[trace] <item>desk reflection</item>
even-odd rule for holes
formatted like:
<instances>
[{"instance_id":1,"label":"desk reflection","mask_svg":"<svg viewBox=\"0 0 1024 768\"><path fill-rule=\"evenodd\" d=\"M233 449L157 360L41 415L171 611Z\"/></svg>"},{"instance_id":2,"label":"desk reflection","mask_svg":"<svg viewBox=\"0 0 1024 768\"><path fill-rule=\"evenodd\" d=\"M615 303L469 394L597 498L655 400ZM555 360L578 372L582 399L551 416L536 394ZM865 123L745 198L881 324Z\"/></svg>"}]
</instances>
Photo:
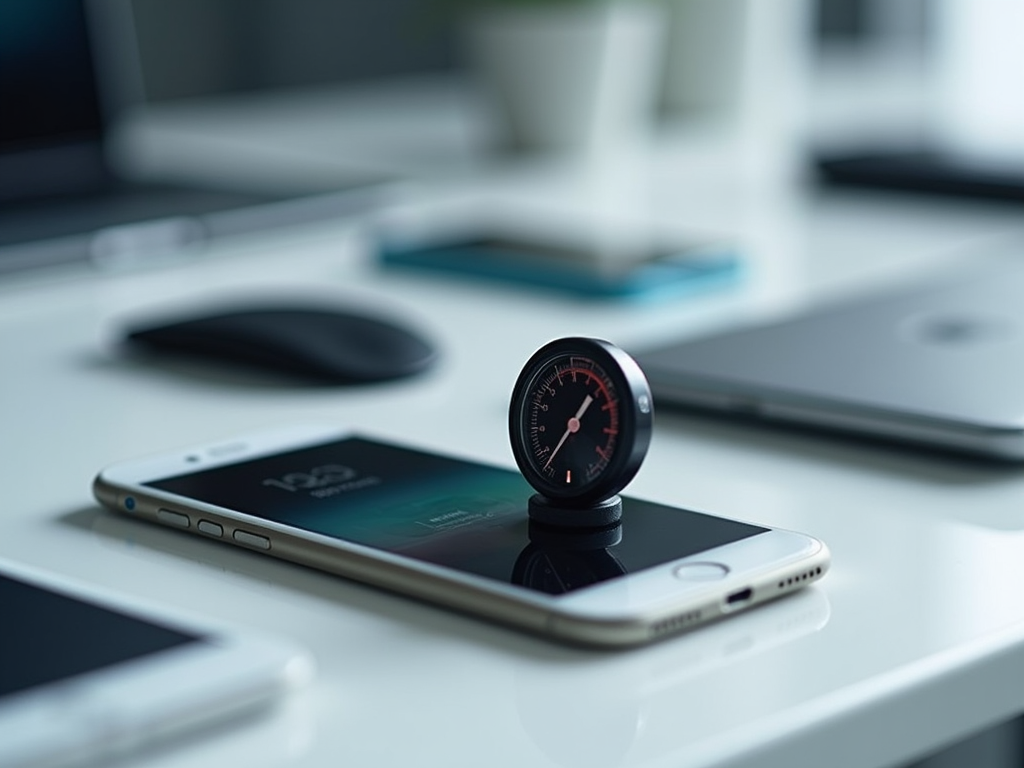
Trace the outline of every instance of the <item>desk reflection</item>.
<instances>
[{"instance_id":1,"label":"desk reflection","mask_svg":"<svg viewBox=\"0 0 1024 768\"><path fill-rule=\"evenodd\" d=\"M713 733L714 714L726 711L772 712L779 690L750 689L749 664L774 666L771 650L805 639L823 629L830 619L830 605L823 589L813 586L785 598L645 649L616 654L581 654L571 659L561 658L549 664L522 664L517 668L514 681L517 710L523 731L544 755L561 768L598 768L669 759L682 741L704 737L720 745L729 735ZM708 691L701 677L722 673L722 682L713 696L694 696L695 690ZM780 687L782 678L796 671L779 667Z\"/></svg>"}]
</instances>

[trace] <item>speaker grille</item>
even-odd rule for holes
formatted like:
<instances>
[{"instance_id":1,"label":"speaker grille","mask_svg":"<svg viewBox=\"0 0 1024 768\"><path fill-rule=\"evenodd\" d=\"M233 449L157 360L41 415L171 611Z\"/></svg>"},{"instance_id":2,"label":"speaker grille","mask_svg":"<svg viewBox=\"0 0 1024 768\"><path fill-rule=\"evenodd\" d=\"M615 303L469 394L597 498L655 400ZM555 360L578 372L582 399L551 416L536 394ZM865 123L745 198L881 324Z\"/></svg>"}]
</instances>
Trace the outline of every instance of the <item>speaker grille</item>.
<instances>
[{"instance_id":1,"label":"speaker grille","mask_svg":"<svg viewBox=\"0 0 1024 768\"><path fill-rule=\"evenodd\" d=\"M821 575L822 571L820 566L803 573L777 582L777 588L781 590L790 589L808 580Z\"/></svg>"}]
</instances>

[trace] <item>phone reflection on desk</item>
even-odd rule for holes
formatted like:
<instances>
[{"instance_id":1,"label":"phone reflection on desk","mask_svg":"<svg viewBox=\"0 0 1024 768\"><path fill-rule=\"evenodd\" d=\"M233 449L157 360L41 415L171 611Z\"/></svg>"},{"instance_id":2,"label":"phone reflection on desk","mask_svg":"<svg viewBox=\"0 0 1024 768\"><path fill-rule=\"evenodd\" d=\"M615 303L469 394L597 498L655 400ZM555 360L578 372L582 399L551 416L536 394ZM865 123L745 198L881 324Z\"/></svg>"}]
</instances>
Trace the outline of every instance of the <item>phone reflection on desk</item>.
<instances>
[{"instance_id":1,"label":"phone reflection on desk","mask_svg":"<svg viewBox=\"0 0 1024 768\"><path fill-rule=\"evenodd\" d=\"M706 738L716 742L723 712L734 712L739 708L772 712L776 686L750 687L749 665L768 666L781 681L803 671L779 665L769 651L810 637L827 626L831 608L824 589L812 586L790 596L634 653L613 655L579 652L538 665L535 660L518 665L514 678L516 706L523 731L544 755L562 768L598 768L664 760L677 753L681 742ZM695 688L702 677L718 672L723 674L714 686ZM726 667L735 667L735 674L724 674Z\"/></svg>"},{"instance_id":2,"label":"phone reflection on desk","mask_svg":"<svg viewBox=\"0 0 1024 768\"><path fill-rule=\"evenodd\" d=\"M520 554L514 565L511 578L512 583L550 594L562 594L626 574L627 570L609 549L622 541L622 527L620 523L597 529L563 529L536 523L531 520L528 527L529 544Z\"/></svg>"}]
</instances>

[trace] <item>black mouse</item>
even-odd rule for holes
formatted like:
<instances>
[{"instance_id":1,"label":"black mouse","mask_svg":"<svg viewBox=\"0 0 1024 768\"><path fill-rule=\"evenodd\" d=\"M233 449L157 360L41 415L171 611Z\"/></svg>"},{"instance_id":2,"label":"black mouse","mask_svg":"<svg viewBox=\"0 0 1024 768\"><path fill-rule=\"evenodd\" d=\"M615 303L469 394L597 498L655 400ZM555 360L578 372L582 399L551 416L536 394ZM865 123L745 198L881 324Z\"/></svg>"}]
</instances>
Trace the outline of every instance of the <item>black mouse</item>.
<instances>
[{"instance_id":1,"label":"black mouse","mask_svg":"<svg viewBox=\"0 0 1024 768\"><path fill-rule=\"evenodd\" d=\"M125 336L130 345L154 351L168 351L177 354L262 368L324 383L365 383L405 377L424 371L435 361L437 354L432 344L415 332L394 322L360 312L324 307L265 306L240 308L198 315L129 329Z\"/></svg>"}]
</instances>

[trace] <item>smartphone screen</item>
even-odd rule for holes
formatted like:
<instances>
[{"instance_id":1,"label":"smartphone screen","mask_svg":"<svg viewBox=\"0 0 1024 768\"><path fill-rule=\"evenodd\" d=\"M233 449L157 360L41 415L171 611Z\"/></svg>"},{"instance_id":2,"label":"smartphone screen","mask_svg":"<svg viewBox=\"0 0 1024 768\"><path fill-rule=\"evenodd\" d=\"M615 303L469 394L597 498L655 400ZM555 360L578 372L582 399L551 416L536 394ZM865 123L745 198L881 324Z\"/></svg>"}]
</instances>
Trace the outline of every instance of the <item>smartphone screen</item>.
<instances>
[{"instance_id":1,"label":"smartphone screen","mask_svg":"<svg viewBox=\"0 0 1024 768\"><path fill-rule=\"evenodd\" d=\"M4 612L4 627L0 635L0 697L153 654L200 640L197 636L165 627L13 578L0 575L0 603Z\"/></svg>"},{"instance_id":2,"label":"smartphone screen","mask_svg":"<svg viewBox=\"0 0 1024 768\"><path fill-rule=\"evenodd\" d=\"M625 498L622 524L613 529L588 533L555 531L530 524L527 511L532 489L517 472L355 437L148 482L148 486L274 522L550 594L563 594L767 532L765 528L634 499Z\"/></svg>"}]
</instances>

